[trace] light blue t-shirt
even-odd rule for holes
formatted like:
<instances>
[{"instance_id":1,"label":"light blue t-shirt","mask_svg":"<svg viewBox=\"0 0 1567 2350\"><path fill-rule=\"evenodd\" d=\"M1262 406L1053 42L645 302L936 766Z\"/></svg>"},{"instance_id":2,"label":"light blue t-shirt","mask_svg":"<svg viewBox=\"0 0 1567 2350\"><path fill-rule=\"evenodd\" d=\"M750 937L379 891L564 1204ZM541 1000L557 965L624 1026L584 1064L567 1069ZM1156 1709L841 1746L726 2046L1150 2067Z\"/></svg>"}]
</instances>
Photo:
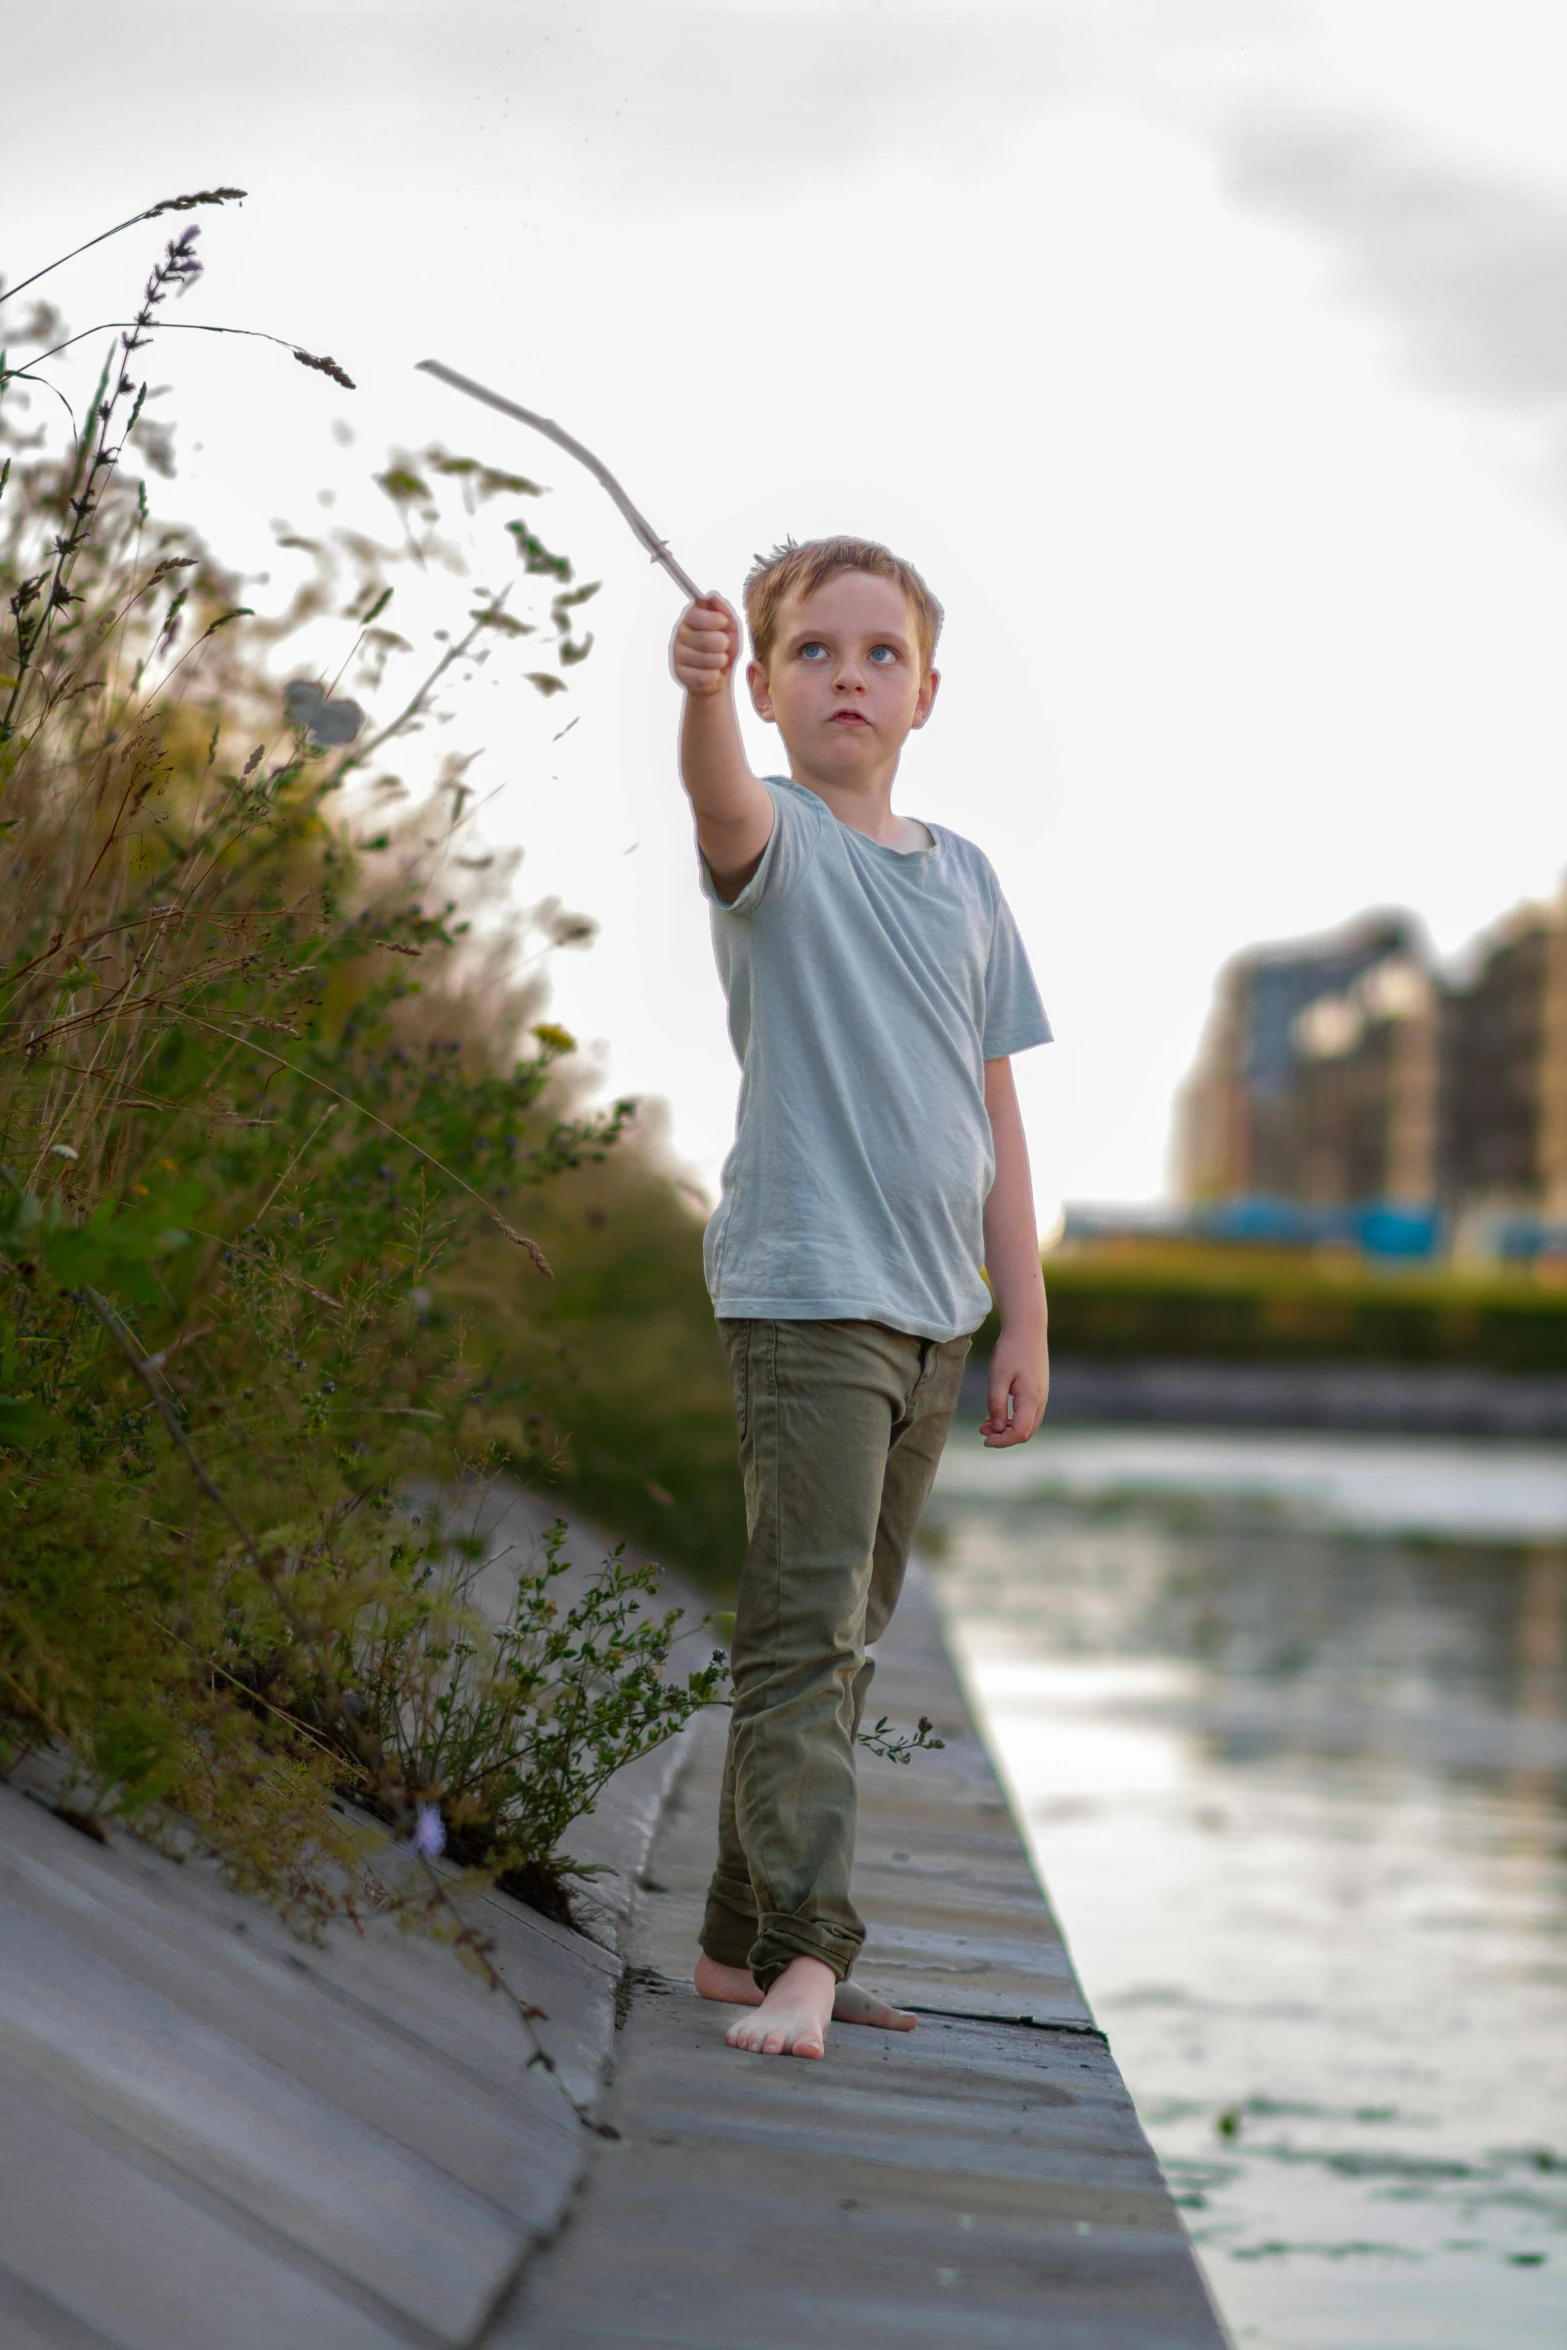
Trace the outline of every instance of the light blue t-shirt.
<instances>
[{"instance_id":1,"label":"light blue t-shirt","mask_svg":"<svg viewBox=\"0 0 1567 2350\"><path fill-rule=\"evenodd\" d=\"M875 843L840 822L818 795L788 779L768 778L776 822L758 870L732 904L722 904L704 867L717 960L742 1073L735 1143L723 1170L721 1201L706 1230L706 1275L719 1318L873 1320L921 1337L948 1339L975 1329L991 1304L982 1276L983 1212L995 1169L983 1088L984 1063L1048 1041L1051 1033L1015 924L987 858L961 836L931 825L932 846L902 852Z\"/></svg>"}]
</instances>

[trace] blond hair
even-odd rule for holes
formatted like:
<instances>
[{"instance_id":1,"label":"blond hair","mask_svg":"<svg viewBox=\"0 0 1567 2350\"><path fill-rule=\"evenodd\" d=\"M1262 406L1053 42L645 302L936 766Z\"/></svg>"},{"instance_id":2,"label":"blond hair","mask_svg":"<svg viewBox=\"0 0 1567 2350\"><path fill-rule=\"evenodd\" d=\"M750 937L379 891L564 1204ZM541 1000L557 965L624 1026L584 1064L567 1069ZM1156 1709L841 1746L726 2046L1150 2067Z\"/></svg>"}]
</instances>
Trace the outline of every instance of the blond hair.
<instances>
[{"instance_id":1,"label":"blond hair","mask_svg":"<svg viewBox=\"0 0 1567 2350\"><path fill-rule=\"evenodd\" d=\"M788 596L808 597L839 573L860 572L891 581L904 592L912 613L922 672L930 668L943 620L942 608L916 569L881 544L850 536L836 536L798 544L788 539L766 556L758 556L744 583L744 604L756 663L766 669L771 654L780 610Z\"/></svg>"}]
</instances>

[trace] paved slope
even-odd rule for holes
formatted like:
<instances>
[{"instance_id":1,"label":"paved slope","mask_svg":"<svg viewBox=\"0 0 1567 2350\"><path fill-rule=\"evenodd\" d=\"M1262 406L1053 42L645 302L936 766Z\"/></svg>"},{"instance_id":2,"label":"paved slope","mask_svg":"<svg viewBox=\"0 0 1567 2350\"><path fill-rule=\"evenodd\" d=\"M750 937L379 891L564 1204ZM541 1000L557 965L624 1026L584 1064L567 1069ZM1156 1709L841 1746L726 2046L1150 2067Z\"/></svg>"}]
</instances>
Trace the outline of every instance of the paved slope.
<instances>
[{"instance_id":1,"label":"paved slope","mask_svg":"<svg viewBox=\"0 0 1567 2350\"><path fill-rule=\"evenodd\" d=\"M556 2227L593 2143L529 2056L516 2016L444 1948L373 1919L363 1940L344 1928L319 1949L298 1942L262 1904L227 1893L204 1865L181 1866L118 1834L106 1850L53 1816L46 1772L28 1789L0 1784L0 2346L20 2350L375 2350L475 2343L539 2239ZM615 1942L678 1756L671 1747L621 1775L600 1814L572 1837L578 1855L612 1865L586 1905L591 1937L568 1932L499 1894L467 1905L508 1981L547 2012L541 2031L576 2096L594 2100L609 2056L624 1965ZM499 1578L515 1574L549 1512L517 1494L486 1513ZM602 1545L577 1528L577 1557L589 1564Z\"/></svg>"}]
</instances>

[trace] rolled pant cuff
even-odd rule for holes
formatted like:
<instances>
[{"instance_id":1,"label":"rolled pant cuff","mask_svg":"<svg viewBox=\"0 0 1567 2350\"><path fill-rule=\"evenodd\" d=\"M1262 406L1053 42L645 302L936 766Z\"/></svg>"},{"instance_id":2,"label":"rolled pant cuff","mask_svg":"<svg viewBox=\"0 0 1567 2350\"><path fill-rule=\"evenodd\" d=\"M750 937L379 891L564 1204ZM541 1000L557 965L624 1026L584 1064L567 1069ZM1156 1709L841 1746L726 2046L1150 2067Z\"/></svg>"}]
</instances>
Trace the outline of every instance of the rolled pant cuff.
<instances>
[{"instance_id":1,"label":"rolled pant cuff","mask_svg":"<svg viewBox=\"0 0 1567 2350\"><path fill-rule=\"evenodd\" d=\"M700 1949L717 1964L746 1969L750 1967L750 1954L757 1937L759 1919L749 1882L715 1878L709 1888L699 1939Z\"/></svg>"},{"instance_id":2,"label":"rolled pant cuff","mask_svg":"<svg viewBox=\"0 0 1567 2350\"><path fill-rule=\"evenodd\" d=\"M814 1957L829 1966L838 1981L846 1979L863 1943L863 1935L804 1917L783 1913L769 1913L760 1919L760 1930L746 1961L758 1985L766 1992L796 1956Z\"/></svg>"}]
</instances>

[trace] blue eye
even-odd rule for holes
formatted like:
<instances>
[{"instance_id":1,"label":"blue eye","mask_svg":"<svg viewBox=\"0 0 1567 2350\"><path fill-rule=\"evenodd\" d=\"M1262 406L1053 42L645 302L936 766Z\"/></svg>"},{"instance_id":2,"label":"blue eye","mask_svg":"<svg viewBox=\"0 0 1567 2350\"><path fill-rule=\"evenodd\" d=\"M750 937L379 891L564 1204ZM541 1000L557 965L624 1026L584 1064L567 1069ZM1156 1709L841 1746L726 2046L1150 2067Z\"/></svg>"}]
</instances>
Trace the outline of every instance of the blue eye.
<instances>
[{"instance_id":1,"label":"blue eye","mask_svg":"<svg viewBox=\"0 0 1567 2350\"><path fill-rule=\"evenodd\" d=\"M879 645L872 648L869 657L872 662L882 666L896 662L898 656L895 648L887 645Z\"/></svg>"},{"instance_id":2,"label":"blue eye","mask_svg":"<svg viewBox=\"0 0 1567 2350\"><path fill-rule=\"evenodd\" d=\"M819 640L810 640L800 646L800 658L811 661L825 657L827 649Z\"/></svg>"}]
</instances>

